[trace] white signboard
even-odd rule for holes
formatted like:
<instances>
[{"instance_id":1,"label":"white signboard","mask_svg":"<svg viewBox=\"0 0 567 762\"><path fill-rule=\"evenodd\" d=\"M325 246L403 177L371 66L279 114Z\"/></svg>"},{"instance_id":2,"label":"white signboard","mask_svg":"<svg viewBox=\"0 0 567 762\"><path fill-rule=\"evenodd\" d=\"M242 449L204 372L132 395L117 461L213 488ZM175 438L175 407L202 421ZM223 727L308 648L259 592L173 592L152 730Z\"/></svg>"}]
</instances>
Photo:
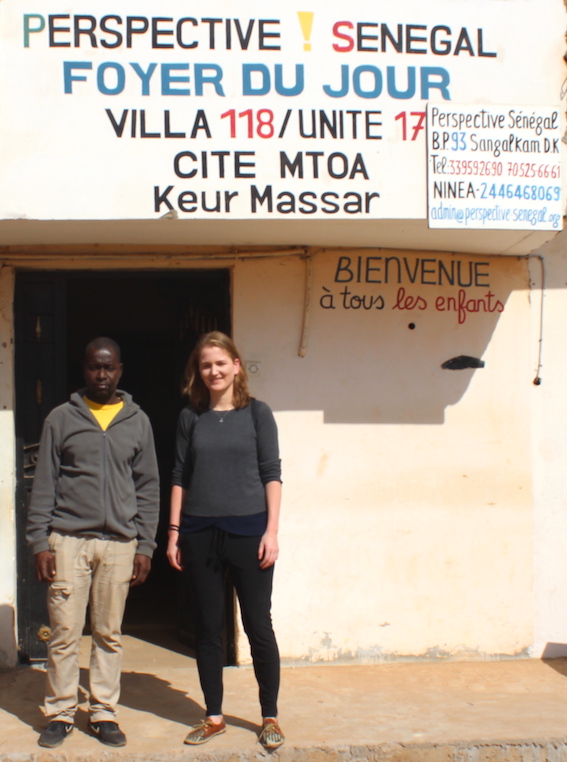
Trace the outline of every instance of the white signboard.
<instances>
[{"instance_id":1,"label":"white signboard","mask_svg":"<svg viewBox=\"0 0 567 762\"><path fill-rule=\"evenodd\" d=\"M168 215L186 219L424 219L426 215L426 105L475 100L499 103L508 98L531 105L551 103L558 97L563 71L563 8L560 0L429 0L404 0L388 4L354 0L343 6L320 0L304 3L214 0L199 4L178 0L41 0L2 0L0 7L0 135L0 218L71 219L151 219Z\"/></svg>"},{"instance_id":2,"label":"white signboard","mask_svg":"<svg viewBox=\"0 0 567 762\"><path fill-rule=\"evenodd\" d=\"M560 230L562 218L561 165L561 118L559 109L480 105L436 104L428 106L428 220L430 228L509 229Z\"/></svg>"}]
</instances>

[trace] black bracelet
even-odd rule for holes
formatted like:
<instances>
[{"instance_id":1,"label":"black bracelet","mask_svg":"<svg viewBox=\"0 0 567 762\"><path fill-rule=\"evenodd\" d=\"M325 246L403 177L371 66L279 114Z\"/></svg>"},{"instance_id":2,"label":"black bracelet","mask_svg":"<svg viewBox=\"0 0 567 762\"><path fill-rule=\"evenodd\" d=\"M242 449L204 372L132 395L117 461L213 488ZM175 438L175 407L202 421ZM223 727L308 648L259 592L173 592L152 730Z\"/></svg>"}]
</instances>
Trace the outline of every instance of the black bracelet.
<instances>
[{"instance_id":1,"label":"black bracelet","mask_svg":"<svg viewBox=\"0 0 567 762\"><path fill-rule=\"evenodd\" d=\"M169 525L168 529L171 530L175 531L180 532L180 527L177 525Z\"/></svg>"}]
</instances>

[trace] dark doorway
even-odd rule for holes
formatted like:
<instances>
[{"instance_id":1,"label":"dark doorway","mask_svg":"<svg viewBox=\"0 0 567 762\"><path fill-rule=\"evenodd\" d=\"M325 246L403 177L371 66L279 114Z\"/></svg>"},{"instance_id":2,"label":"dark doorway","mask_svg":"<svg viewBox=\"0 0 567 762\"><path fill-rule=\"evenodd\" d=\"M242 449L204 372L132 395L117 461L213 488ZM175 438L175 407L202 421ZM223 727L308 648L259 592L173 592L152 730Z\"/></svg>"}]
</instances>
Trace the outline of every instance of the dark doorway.
<instances>
[{"instance_id":1,"label":"dark doorway","mask_svg":"<svg viewBox=\"0 0 567 762\"><path fill-rule=\"evenodd\" d=\"M51 408L67 399L70 393L83 386L81 367L84 347L89 340L100 335L111 336L122 349L124 372L120 386L129 392L152 420L161 477L161 510L156 551L149 580L143 587L133 589L128 601L123 631L172 648L178 647L181 640L191 645L192 625L186 602L186 590L180 590L180 577L169 565L165 556L167 538L168 508L176 420L182 405L179 388L185 362L199 335L212 329L230 333L230 291L229 270L222 269L167 272L101 272L22 273L18 276L16 286L16 413L19 460L18 496L20 565L19 606L20 647L24 659L43 659L45 647L37 635L46 621L43 586L35 582L23 536L26 506L33 478L33 445L38 442L42 423ZM234 613L231 596L226 596L232 608L228 613L227 662L232 662Z\"/></svg>"}]
</instances>

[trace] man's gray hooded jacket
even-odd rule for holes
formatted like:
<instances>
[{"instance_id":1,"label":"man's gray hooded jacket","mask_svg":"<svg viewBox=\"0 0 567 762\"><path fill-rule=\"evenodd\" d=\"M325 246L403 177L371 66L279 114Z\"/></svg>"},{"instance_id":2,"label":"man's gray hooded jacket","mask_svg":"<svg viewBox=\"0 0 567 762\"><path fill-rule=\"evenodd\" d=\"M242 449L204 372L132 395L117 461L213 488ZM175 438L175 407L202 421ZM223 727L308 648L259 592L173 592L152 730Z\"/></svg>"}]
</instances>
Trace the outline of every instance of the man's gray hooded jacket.
<instances>
[{"instance_id":1,"label":"man's gray hooded jacket","mask_svg":"<svg viewBox=\"0 0 567 762\"><path fill-rule=\"evenodd\" d=\"M137 553L151 556L155 547L155 536L159 514L159 478L152 429L147 416L126 392L118 390L116 394L122 398L124 406L104 432L83 400L83 390L72 395L70 401L52 410L44 422L29 511L26 537L34 555L49 548L47 539L51 529L66 534L127 539L138 539Z\"/></svg>"}]
</instances>

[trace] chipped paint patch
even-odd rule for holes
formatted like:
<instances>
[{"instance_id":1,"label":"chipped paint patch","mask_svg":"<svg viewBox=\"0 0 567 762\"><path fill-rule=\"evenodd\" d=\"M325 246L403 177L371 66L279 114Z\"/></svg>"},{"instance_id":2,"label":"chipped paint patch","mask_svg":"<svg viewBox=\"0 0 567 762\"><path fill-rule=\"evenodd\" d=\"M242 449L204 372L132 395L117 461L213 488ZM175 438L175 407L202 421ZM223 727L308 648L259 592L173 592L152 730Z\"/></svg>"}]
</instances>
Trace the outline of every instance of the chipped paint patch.
<instances>
[{"instance_id":1,"label":"chipped paint patch","mask_svg":"<svg viewBox=\"0 0 567 762\"><path fill-rule=\"evenodd\" d=\"M439 647L432 647L419 654L403 653L384 650L383 646L357 647L354 651L333 646L332 639L329 633L325 633L318 648L313 647L309 649L308 655L299 659L282 658L282 663L289 665L307 663L315 664L320 663L331 664L366 664L457 661L498 661L530 658L529 646L512 654L488 653L463 646L450 650Z\"/></svg>"}]
</instances>

